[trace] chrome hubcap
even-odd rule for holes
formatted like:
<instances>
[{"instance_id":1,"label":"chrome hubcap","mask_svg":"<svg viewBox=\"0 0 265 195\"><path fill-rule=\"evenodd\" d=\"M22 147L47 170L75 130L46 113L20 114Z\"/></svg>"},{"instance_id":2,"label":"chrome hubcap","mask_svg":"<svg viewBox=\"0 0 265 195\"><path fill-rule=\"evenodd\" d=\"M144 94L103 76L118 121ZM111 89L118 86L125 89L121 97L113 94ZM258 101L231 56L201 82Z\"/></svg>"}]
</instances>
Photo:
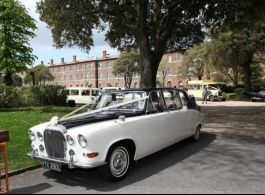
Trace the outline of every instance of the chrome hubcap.
<instances>
[{"instance_id":1,"label":"chrome hubcap","mask_svg":"<svg viewBox=\"0 0 265 195\"><path fill-rule=\"evenodd\" d=\"M113 153L110 160L110 167L112 174L116 176L116 177L120 177L124 175L127 171L129 163L129 156L128 151L124 148L117 148Z\"/></svg>"}]
</instances>

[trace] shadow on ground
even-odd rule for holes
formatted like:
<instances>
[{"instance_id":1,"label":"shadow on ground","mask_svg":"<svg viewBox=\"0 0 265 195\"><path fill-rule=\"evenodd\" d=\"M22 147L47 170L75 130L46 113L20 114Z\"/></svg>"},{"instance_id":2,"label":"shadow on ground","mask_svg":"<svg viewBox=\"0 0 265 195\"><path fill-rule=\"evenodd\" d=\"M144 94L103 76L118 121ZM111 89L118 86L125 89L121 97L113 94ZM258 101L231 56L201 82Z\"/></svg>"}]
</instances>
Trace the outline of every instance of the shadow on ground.
<instances>
[{"instance_id":1,"label":"shadow on ground","mask_svg":"<svg viewBox=\"0 0 265 195\"><path fill-rule=\"evenodd\" d=\"M140 182L145 179L153 176L158 174L162 171L171 167L192 156L197 153L206 148L215 141L216 135L205 133L202 136L200 141L196 143L191 142L189 139L183 141L164 150L154 154L139 161L136 167L132 167L129 174L126 179L120 182L116 183L110 183L103 181L96 170L86 170L88 171L80 170L69 170L65 168L62 173L57 173L50 171L45 172L44 175L47 179L52 179L61 184L71 187L75 187L77 186L86 188L88 190L94 190L104 192L108 192L115 191L126 186L132 185L133 183Z\"/></svg>"}]
</instances>

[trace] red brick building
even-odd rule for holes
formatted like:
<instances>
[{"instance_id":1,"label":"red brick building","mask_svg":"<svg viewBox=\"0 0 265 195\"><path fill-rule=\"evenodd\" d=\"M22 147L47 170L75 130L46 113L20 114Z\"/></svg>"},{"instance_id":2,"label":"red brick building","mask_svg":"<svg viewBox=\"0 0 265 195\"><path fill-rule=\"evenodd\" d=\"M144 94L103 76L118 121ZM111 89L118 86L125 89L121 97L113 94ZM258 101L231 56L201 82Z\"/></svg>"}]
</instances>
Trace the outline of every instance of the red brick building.
<instances>
[{"instance_id":1,"label":"red brick building","mask_svg":"<svg viewBox=\"0 0 265 195\"><path fill-rule=\"evenodd\" d=\"M111 55L107 54L107 51L103 51L101 57L96 57L88 58L84 60L78 60L74 54L72 62L65 62L63 57L60 63L54 63L54 59L50 61L49 69L55 78L53 82L49 82L52 84L61 85L67 87L95 87L99 88L111 86L114 87L124 87L125 82L123 77L117 77L112 74L113 67L116 61L120 56L120 54L115 55ZM168 63L170 63L167 76L165 80L165 86L170 87L176 86L177 87L187 87L187 80L182 80L177 77L179 63L182 59L182 55L178 53L171 53L169 52L164 54L164 59L167 59ZM140 78L140 74L135 74L132 83L131 88L139 88ZM157 77L157 82L160 87L163 82L163 78L162 73L158 72Z\"/></svg>"}]
</instances>

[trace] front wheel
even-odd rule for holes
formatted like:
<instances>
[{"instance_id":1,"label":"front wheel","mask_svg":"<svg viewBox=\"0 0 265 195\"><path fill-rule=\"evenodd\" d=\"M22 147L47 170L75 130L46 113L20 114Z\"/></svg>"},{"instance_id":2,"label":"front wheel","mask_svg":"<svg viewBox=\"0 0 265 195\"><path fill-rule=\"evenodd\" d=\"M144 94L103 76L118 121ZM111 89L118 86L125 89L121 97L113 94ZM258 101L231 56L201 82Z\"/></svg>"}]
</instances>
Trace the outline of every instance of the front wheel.
<instances>
[{"instance_id":1,"label":"front wheel","mask_svg":"<svg viewBox=\"0 0 265 195\"><path fill-rule=\"evenodd\" d=\"M199 141L199 140L201 136L201 125L199 125L196 129L195 133L191 138L193 139L191 140L195 142Z\"/></svg>"},{"instance_id":2,"label":"front wheel","mask_svg":"<svg viewBox=\"0 0 265 195\"><path fill-rule=\"evenodd\" d=\"M209 98L211 102L214 102L214 96L210 96L210 98Z\"/></svg>"},{"instance_id":3,"label":"front wheel","mask_svg":"<svg viewBox=\"0 0 265 195\"><path fill-rule=\"evenodd\" d=\"M117 147L113 147L109 152L107 158L107 164L104 166L99 168L98 170L101 177L105 180L111 182L117 182L122 180L125 178L129 171L131 163L131 160L130 153L127 147L123 146L119 146Z\"/></svg>"}]
</instances>

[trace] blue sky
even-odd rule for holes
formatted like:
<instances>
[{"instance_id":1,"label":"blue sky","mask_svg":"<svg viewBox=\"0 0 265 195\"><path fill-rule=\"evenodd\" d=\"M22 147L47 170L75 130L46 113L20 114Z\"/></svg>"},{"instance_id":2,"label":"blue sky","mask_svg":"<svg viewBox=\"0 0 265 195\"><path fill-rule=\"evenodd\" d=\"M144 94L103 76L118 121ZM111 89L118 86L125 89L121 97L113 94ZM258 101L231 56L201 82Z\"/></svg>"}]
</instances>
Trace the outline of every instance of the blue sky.
<instances>
[{"instance_id":1,"label":"blue sky","mask_svg":"<svg viewBox=\"0 0 265 195\"><path fill-rule=\"evenodd\" d=\"M34 65L39 65L42 60L46 66L52 58L54 61L54 63L61 63L61 58L65 58L65 62L71 62L73 58L73 54L77 56L77 60L83 60L88 57L95 56L102 57L102 51L106 49L109 55L119 54L117 50L110 47L104 40L104 33L97 33L97 31L94 31L94 43L95 47L92 47L89 54L83 52L78 48L69 48L57 49L53 47L53 42L51 32L47 27L46 23L41 22L39 19L39 15L36 11L36 3L40 0L18 0L28 9L29 15L37 21L38 30L35 31L36 37L30 41L30 45L33 50L33 54L37 56L39 60L36 60Z\"/></svg>"}]
</instances>

